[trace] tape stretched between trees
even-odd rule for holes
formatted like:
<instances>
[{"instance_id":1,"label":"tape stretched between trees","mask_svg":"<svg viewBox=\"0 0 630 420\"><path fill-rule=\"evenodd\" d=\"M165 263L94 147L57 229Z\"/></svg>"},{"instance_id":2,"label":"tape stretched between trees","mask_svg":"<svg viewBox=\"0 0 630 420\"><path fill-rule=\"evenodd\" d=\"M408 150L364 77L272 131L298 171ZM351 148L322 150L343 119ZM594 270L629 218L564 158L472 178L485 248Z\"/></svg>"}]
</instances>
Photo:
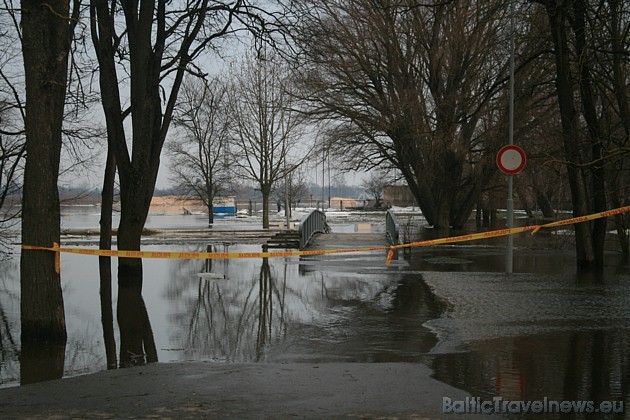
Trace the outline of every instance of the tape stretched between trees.
<instances>
[{"instance_id":1,"label":"tape stretched between trees","mask_svg":"<svg viewBox=\"0 0 630 420\"><path fill-rule=\"evenodd\" d=\"M615 209L589 215L581 216L541 225L533 225L444 238L435 239L390 246L349 248L335 249L264 252L185 252L151 251L106 250L96 249L61 247L55 242L52 247L45 247L29 245L21 245L22 250L31 250L50 251L56 253L55 266L56 271L59 272L60 266L59 257L61 253L124 258L195 259L271 258L280 257L303 256L321 255L343 253L368 252L388 250L386 265L389 265L396 249L416 247L422 247L471 241L510 235L531 231L532 235L542 228L549 228L579 223L630 212L630 205Z\"/></svg>"},{"instance_id":2,"label":"tape stretched between trees","mask_svg":"<svg viewBox=\"0 0 630 420\"><path fill-rule=\"evenodd\" d=\"M491 231L487 232L436 239L390 246L386 262L387 266L391 261L393 254L396 249L415 247L423 247L451 243L470 241L494 237L498 237L516 234L523 232L531 231L532 236L542 228L549 228L567 225L580 223L597 219L630 212L630 206L623 207L589 215L581 216L541 225L532 225L521 227Z\"/></svg>"}]
</instances>

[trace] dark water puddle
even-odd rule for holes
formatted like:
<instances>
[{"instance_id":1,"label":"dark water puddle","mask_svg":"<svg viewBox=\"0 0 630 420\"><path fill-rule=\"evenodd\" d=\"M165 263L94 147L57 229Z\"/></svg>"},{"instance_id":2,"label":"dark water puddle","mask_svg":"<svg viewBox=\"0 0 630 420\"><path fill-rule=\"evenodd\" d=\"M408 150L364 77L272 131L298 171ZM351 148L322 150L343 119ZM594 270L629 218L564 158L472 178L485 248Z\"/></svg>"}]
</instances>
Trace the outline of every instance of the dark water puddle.
<instances>
[{"instance_id":1,"label":"dark water puddle","mask_svg":"<svg viewBox=\"0 0 630 420\"><path fill-rule=\"evenodd\" d=\"M434 370L436 379L466 391L483 402L499 398L503 401L561 401L577 402L578 406L565 413L543 413L544 418L582 418L596 415L580 412L587 411L606 410L610 401L619 412L622 403L627 414L630 401L630 272L627 265L611 256L609 266L599 275L577 275L571 253L557 251L552 253L526 250L515 258L515 275L502 274L501 250L481 249L432 249L419 252L409 259L411 268L416 271L438 299L443 301L446 309L439 317L426 323L437 335L438 343L423 360ZM603 413L599 411L596 418L626 418L624 413ZM506 417L541 418L541 413L512 414ZM579 409L580 401L592 402Z\"/></svg>"},{"instance_id":2,"label":"dark water puddle","mask_svg":"<svg viewBox=\"0 0 630 420\"><path fill-rule=\"evenodd\" d=\"M384 285L371 296L348 296L346 291L327 287L321 291L326 297L326 309L320 312L321 319L313 322L292 323L288 326L286 339L269 349L268 360L287 362L420 362L422 358L437 342L435 335L423 324L441 314L442 307L417 275L403 273ZM339 273L327 273L322 276L339 276Z\"/></svg>"},{"instance_id":3,"label":"dark water puddle","mask_svg":"<svg viewBox=\"0 0 630 420\"><path fill-rule=\"evenodd\" d=\"M579 404L583 401L593 402L593 409L598 410L600 404L611 402L617 410L622 407L624 412L596 413L597 418L626 418L630 396L630 359L628 355L630 348L630 331L626 329L610 329L612 330L560 331L552 333L500 338L471 343L468 352L441 354L427 357L426 362L434 371L434 378L467 391L473 396L488 401L499 398L505 401L567 401ZM572 408L568 413L556 412L544 413L543 418L591 418L595 413L584 413ZM541 413L521 414L524 418L541 418Z\"/></svg>"}]
</instances>

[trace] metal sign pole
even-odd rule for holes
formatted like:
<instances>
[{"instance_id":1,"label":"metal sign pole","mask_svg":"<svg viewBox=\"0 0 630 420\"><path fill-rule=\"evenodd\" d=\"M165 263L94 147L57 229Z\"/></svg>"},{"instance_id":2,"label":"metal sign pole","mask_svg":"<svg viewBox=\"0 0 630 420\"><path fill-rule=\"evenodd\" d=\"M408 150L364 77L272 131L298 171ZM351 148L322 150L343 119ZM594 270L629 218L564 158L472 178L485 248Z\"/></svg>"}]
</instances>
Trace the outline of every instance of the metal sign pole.
<instances>
[{"instance_id":1,"label":"metal sign pole","mask_svg":"<svg viewBox=\"0 0 630 420\"><path fill-rule=\"evenodd\" d=\"M510 66L509 93L509 145L514 145L514 71L515 65L514 61L515 49L515 44L514 35L515 31L514 12L514 0L510 0L510 5ZM507 229L513 228L513 214L514 210L513 197L513 175L508 175L508 188L507 211ZM513 272L513 236L508 234L506 248L506 273L509 274Z\"/></svg>"}]
</instances>

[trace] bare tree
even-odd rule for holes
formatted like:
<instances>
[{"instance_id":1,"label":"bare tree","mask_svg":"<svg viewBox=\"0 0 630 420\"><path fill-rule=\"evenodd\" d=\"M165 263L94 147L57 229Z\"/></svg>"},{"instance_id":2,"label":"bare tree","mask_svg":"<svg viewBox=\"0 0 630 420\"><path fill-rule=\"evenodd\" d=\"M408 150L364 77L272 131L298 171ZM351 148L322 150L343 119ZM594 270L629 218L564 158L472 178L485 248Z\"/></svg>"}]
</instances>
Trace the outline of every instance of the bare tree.
<instances>
[{"instance_id":1,"label":"bare tree","mask_svg":"<svg viewBox=\"0 0 630 420\"><path fill-rule=\"evenodd\" d=\"M188 0L180 3L160 0L112 2L104 0L91 0L90 5L92 39L99 63L99 81L108 134L108 146L112 151L119 175L121 212L117 241L119 249L140 250L141 239L156 181L162 149L171 125L174 109L185 73L202 73L195 61L206 51L214 47L213 42L238 30L248 30L257 34L273 29L268 13L245 0L226 3L207 0ZM142 362L145 358L134 358L129 355L144 355L146 350L148 359L156 358L155 347L151 340L148 319L141 294L142 284L142 262L138 259L121 259L118 264L119 308L118 316L121 333L121 364ZM124 121L128 116L131 120L131 132L128 139ZM124 100L122 87L129 87L129 106ZM121 303L133 311L121 311Z\"/></svg>"},{"instance_id":2,"label":"bare tree","mask_svg":"<svg viewBox=\"0 0 630 420\"><path fill-rule=\"evenodd\" d=\"M26 105L25 119L27 160L25 164L22 209L22 244L49 247L60 241L60 220L59 197L57 186L62 142L62 130L68 75L68 60L73 31L78 21L79 3L75 2L71 11L69 0L35 1L23 0L21 6L22 49L25 77ZM64 348L67 338L63 299L59 273L55 268L55 253L27 250L22 250L20 263L21 283L21 303L22 383L43 379L41 375L29 368L29 361L37 350L34 344L48 342L51 348ZM47 372L46 377L60 377L63 370L63 352L54 351L47 354L51 366L56 366L55 372Z\"/></svg>"},{"instance_id":3,"label":"bare tree","mask_svg":"<svg viewBox=\"0 0 630 420\"><path fill-rule=\"evenodd\" d=\"M308 154L309 148L307 142L305 122L300 113L296 111L296 100L292 94L293 82L287 67L271 55L257 58L248 56L234 67L233 85L230 89L230 104L233 150L236 157L234 165L242 176L256 183L262 194L263 206L263 228L269 228L269 200L275 183L282 180L299 167Z\"/></svg>"},{"instance_id":4,"label":"bare tree","mask_svg":"<svg viewBox=\"0 0 630 420\"><path fill-rule=\"evenodd\" d=\"M295 171L288 174L281 180L275 183L274 190L275 195L282 204L283 202L288 219L290 219L292 214L292 207L307 196L308 188L304 174L298 167Z\"/></svg>"},{"instance_id":5,"label":"bare tree","mask_svg":"<svg viewBox=\"0 0 630 420\"><path fill-rule=\"evenodd\" d=\"M43 107L53 112L55 121L61 121L61 145L58 158L55 149L50 156L50 146L41 154L35 153L31 159L36 160L45 155L47 170L56 171L54 191L47 193L58 196L57 185L78 175L87 173L95 155L95 145L102 136L102 130L91 114L90 106L95 98L86 81L86 77L92 77L90 58L85 49L85 39L81 30L75 31L80 15L80 1L72 2L72 15L64 17L64 9L69 9L71 2L58 3L54 6L48 3L22 2L21 8L16 0L3 0L3 11L0 15L0 101L0 208L1 213L0 245L7 234L14 235L10 230L13 224L17 224L22 197L27 135L29 126L36 117L27 118L26 98L28 94L28 77L23 68L35 65L47 80L46 84L66 83L56 88L63 90L64 105L61 110L54 109L52 102L45 103L47 99L38 95L34 101L43 103L31 106L31 113L39 111L38 107ZM62 23L57 22L59 39L49 45L57 50L48 54L59 54L59 65L66 65L67 77L57 80L54 73L62 70L54 67L47 61L39 65L32 62L24 66L27 57L22 48L24 44L33 43L33 39L27 40L24 31L23 17L25 12L32 13L40 9L48 9L50 19L64 21L68 28L68 45L63 45ZM47 374L41 375L36 372L41 369L40 361L34 360L35 365L33 369L26 368L24 381L46 378ZM53 135L48 141L57 144L55 126L49 126L49 133L40 133L44 136ZM37 35L42 38L36 41L45 43L52 38L44 33ZM63 355L56 354L54 362L58 368L60 359L63 363ZM36 169L35 177L40 178L49 175ZM50 293L50 300L58 299L58 293ZM28 222L23 220L22 228L31 229ZM29 364L29 357L22 358L25 366ZM56 9L57 4L62 6L61 15ZM41 163L32 161L31 166L37 167ZM56 206L54 199L45 205ZM63 315L62 311L55 310L55 316ZM29 52L30 59L39 52ZM50 119L44 123L47 127L52 123ZM61 375L61 371L57 369L54 375ZM37 131L38 127L31 127L30 131ZM24 349L31 345L25 341ZM47 288L41 288L42 293L46 293ZM40 48L36 44L28 47ZM23 299L29 299L28 295L23 295ZM51 181L45 188L52 187ZM24 204L24 210L30 205Z\"/></svg>"},{"instance_id":6,"label":"bare tree","mask_svg":"<svg viewBox=\"0 0 630 420\"><path fill-rule=\"evenodd\" d=\"M14 206L16 198L21 191L21 183L25 151L24 127L25 111L23 104L23 89L18 88L23 85L23 79L16 75L23 73L15 70L23 68L21 61L20 46L20 33L18 29L16 13L12 11L0 15L0 78L0 256L8 250L8 244L12 236L11 227L18 222L19 212L19 206ZM5 1L3 6L12 6Z\"/></svg>"},{"instance_id":7,"label":"bare tree","mask_svg":"<svg viewBox=\"0 0 630 420\"><path fill-rule=\"evenodd\" d=\"M216 75L209 80L189 79L184 84L179 104L176 108L174 118L175 126L180 129L182 136L174 137L167 145L167 151L171 158L170 170L174 174L173 181L188 194L199 198L208 209L208 224L212 224L214 220L214 212L213 201L216 196L227 191L229 179L228 168L229 164L228 123L226 111L227 87L225 81Z\"/></svg>"},{"instance_id":8,"label":"bare tree","mask_svg":"<svg viewBox=\"0 0 630 420\"><path fill-rule=\"evenodd\" d=\"M508 57L505 27L506 11L504 1L441 2L428 6L412 1L367 2L356 0L326 1L302 1L301 18L296 41L306 63L300 72L304 75L304 99L311 101L313 115L334 121L330 149L346 159L346 166L367 169L381 165L395 167L401 172L429 223L440 228L463 225L488 181L496 171L494 156L507 134L507 93L505 89Z\"/></svg>"},{"instance_id":9,"label":"bare tree","mask_svg":"<svg viewBox=\"0 0 630 420\"><path fill-rule=\"evenodd\" d=\"M370 173L369 177L363 181L361 185L365 189L366 193L374 199L374 208L381 208L382 204L381 202L383 197L384 192L384 188L391 183L391 179L388 177L386 172L380 171L375 171Z\"/></svg>"},{"instance_id":10,"label":"bare tree","mask_svg":"<svg viewBox=\"0 0 630 420\"><path fill-rule=\"evenodd\" d=\"M18 223L19 209L17 197L21 191L21 177L23 166L23 159L25 152L25 146L23 134L13 131L7 122L11 117L11 105L0 101L0 228L0 255L4 254L8 250L9 242L12 236L11 228Z\"/></svg>"},{"instance_id":11,"label":"bare tree","mask_svg":"<svg viewBox=\"0 0 630 420\"><path fill-rule=\"evenodd\" d=\"M619 193L627 192L627 186L619 185L619 179L627 179L627 168L630 151L630 119L628 79L629 64L627 59L629 41L628 20L622 17L629 13L627 2L573 0L561 3L547 0L539 0L544 5L548 18L549 32L554 48L557 93L562 130L564 157L570 184L574 215L579 216L606 210L608 200L607 194L611 192L611 201L620 204ZM606 219L600 219L590 223L576 224L576 250L578 267L585 269L600 269L604 263L604 244L606 232ZM612 174L607 176L608 169Z\"/></svg>"}]
</instances>

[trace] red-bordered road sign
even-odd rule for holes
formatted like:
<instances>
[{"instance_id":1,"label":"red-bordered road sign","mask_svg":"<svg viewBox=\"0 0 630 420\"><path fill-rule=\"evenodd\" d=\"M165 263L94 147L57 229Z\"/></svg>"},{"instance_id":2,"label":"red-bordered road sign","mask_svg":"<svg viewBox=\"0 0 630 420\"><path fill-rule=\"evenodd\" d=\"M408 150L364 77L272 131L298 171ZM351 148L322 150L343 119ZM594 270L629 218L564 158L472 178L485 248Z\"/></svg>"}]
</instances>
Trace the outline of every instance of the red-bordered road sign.
<instances>
[{"instance_id":1,"label":"red-bordered road sign","mask_svg":"<svg viewBox=\"0 0 630 420\"><path fill-rule=\"evenodd\" d=\"M503 173L510 175L518 174L525 167L526 161L526 156L524 152L520 147L513 145L507 145L500 149L497 155L496 161L499 168Z\"/></svg>"}]
</instances>

